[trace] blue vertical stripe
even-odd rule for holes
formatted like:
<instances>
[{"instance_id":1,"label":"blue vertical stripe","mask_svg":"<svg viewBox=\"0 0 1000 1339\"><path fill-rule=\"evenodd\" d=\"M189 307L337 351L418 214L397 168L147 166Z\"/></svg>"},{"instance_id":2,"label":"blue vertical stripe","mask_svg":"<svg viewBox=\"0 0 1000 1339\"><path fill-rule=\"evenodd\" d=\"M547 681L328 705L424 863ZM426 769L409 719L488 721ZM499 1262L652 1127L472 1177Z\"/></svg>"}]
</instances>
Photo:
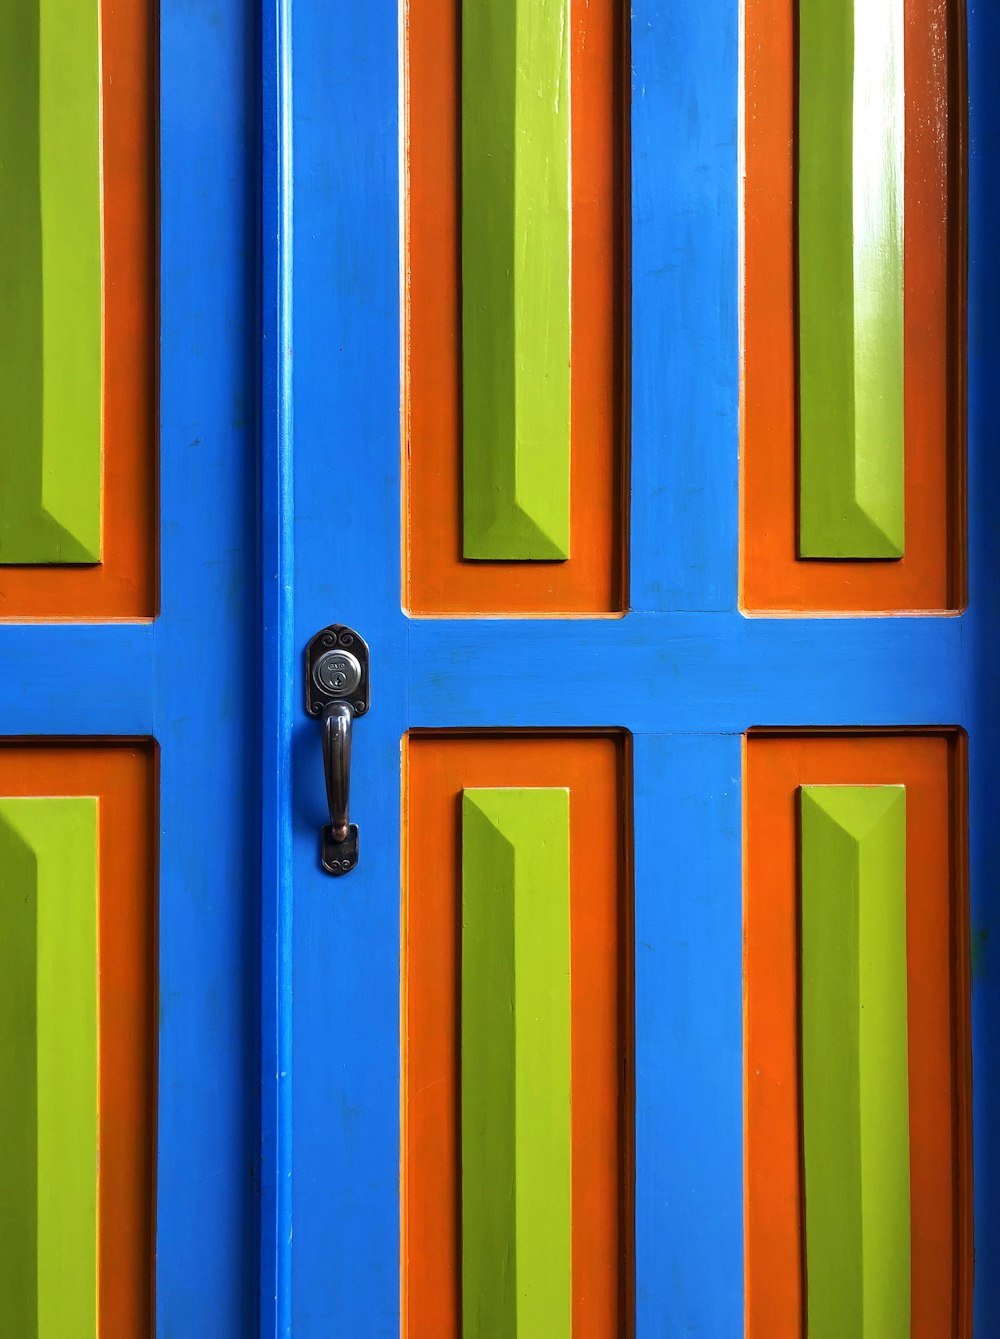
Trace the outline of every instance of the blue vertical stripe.
<instances>
[{"instance_id":1,"label":"blue vertical stripe","mask_svg":"<svg viewBox=\"0 0 1000 1339\"><path fill-rule=\"evenodd\" d=\"M681 1334L725 1338L743 1333L742 1033L741 740L735 736L651 735L634 739L636 1147L636 1333L639 1339L674 1339Z\"/></svg>"}]
</instances>

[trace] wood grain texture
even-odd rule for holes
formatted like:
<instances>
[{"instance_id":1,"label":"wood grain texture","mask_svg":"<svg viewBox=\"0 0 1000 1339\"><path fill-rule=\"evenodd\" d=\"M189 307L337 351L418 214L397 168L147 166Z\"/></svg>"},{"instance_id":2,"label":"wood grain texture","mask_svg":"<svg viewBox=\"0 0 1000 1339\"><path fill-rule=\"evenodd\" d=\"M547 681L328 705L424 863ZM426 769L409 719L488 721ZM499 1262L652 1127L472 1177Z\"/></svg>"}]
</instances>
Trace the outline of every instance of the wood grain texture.
<instances>
[{"instance_id":1,"label":"wood grain texture","mask_svg":"<svg viewBox=\"0 0 1000 1339\"><path fill-rule=\"evenodd\" d=\"M403 1335L418 1339L428 1334L454 1339L462 1334L461 1108L459 1032L463 790L502 787L555 789L565 803L562 787L569 787L570 931L570 979L588 985L571 991L572 1179L572 1329L575 1339L617 1339L631 1333L631 1180L628 1172L632 1132L630 934L621 868L623 832L618 823L594 832L594 812L621 814L625 795L620 741L607 735L416 735L407 740L406 783L407 880L404 909L402 1301Z\"/></svg>"},{"instance_id":2,"label":"wood grain texture","mask_svg":"<svg viewBox=\"0 0 1000 1339\"><path fill-rule=\"evenodd\" d=\"M4 476L0 499L0 563L94 563L101 558L102 460L102 260L99 0L39 0L31 5L5 5L0 24L4 30L0 146L0 244L5 272L0 287L0 316L8 334L0 363L0 435L4 442Z\"/></svg>"},{"instance_id":3,"label":"wood grain texture","mask_svg":"<svg viewBox=\"0 0 1000 1339\"><path fill-rule=\"evenodd\" d=\"M558 788L465 789L462 798L461 1088L462 1096L462 1285L463 1335L492 1335L499 1339L534 1333L569 1339L572 1330L571 1187L572 1180L570 971L569 792Z\"/></svg>"},{"instance_id":4,"label":"wood grain texture","mask_svg":"<svg viewBox=\"0 0 1000 1339\"><path fill-rule=\"evenodd\" d=\"M910 1336L910 1204L906 957L906 790L898 786L808 786L800 788L802 1125L807 1328L813 1339L834 1339L845 1334L902 1339Z\"/></svg>"},{"instance_id":5,"label":"wood grain texture","mask_svg":"<svg viewBox=\"0 0 1000 1339\"><path fill-rule=\"evenodd\" d=\"M6 962L0 975L5 984L0 1033L4 1057L4 1128L16 1131L17 1145L4 1160L1 1333L51 1339L71 1334L96 1334L98 1315L98 927L97 800L89 797L0 798L0 874L5 920L14 920L15 932L4 940Z\"/></svg>"},{"instance_id":6,"label":"wood grain texture","mask_svg":"<svg viewBox=\"0 0 1000 1339\"><path fill-rule=\"evenodd\" d=\"M851 0L803 0L799 7L798 114L797 146L799 363L799 553L802 558L898 559L904 551L903 442L903 0L885 0L857 5Z\"/></svg>"},{"instance_id":7,"label":"wood grain texture","mask_svg":"<svg viewBox=\"0 0 1000 1339\"><path fill-rule=\"evenodd\" d=\"M619 8L608 0L569 0L570 142L586 146L571 168L571 329L569 525L573 554L566 562L541 564L512 561L467 562L463 557L461 199L458 188L462 156L459 9L451 0L431 0L406 12L406 144L404 215L406 233L403 425L405 474L404 601L415 613L618 611L624 600L622 325L623 321L623 163L622 48L626 30Z\"/></svg>"},{"instance_id":8,"label":"wood grain texture","mask_svg":"<svg viewBox=\"0 0 1000 1339\"><path fill-rule=\"evenodd\" d=\"M795 223L796 152L793 114L796 103L794 5L748 0L745 11L744 227L741 420L741 604L749 611L868 611L948 609L964 603L963 479L964 241L962 71L958 9L952 0L904 0L902 15L905 125L903 347L904 517L906 552L898 561L799 559L797 455L798 425Z\"/></svg>"},{"instance_id":9,"label":"wood grain texture","mask_svg":"<svg viewBox=\"0 0 1000 1339\"><path fill-rule=\"evenodd\" d=\"M90 1317L87 1333L124 1339L148 1335L151 1327L155 1046L153 941L155 912L150 855L154 832L153 759L148 749L133 745L4 744L0 746L0 859L39 884L38 915L22 916L9 953L18 957L19 977L4 969L0 989L38 1000L38 1032L28 1038L20 1010L16 1032L2 1031L5 1053L12 1043L38 1051L39 1090L46 1084L50 1100L37 1106L37 1137L25 1120L25 1092L5 1084L4 1128L14 1129L27 1152L34 1138L39 1153L19 1165L23 1193L37 1180L39 1253L21 1278L20 1267L34 1244L24 1235L3 1254L4 1298L17 1298L20 1312L0 1310L0 1334L81 1334L80 1317ZM65 1236L74 1220L66 1205L73 1197L86 1215L90 1237L85 1249L52 1242L47 1277L42 1268L43 1207ZM58 973L45 997L26 951L37 935L40 970L47 936L59 958L49 954L48 974ZM44 1122L60 1163L43 1172ZM71 1103L67 1085L77 1088L86 1107L82 1119ZM2 1205L16 1206L20 1226L24 1200L4 1190ZM8 1124L10 1099L20 1106L21 1118ZM37 1287L37 1307L24 1293L25 1282ZM38 1328L18 1326L30 1314L36 1315ZM13 893L15 886L4 877L0 891ZM12 1217L2 1214L6 1237ZM66 824L77 827L75 836L62 831Z\"/></svg>"},{"instance_id":10,"label":"wood grain texture","mask_svg":"<svg viewBox=\"0 0 1000 1339\"><path fill-rule=\"evenodd\" d=\"M964 934L966 885L963 829L964 757L958 736L949 732L860 734L846 731L836 733L750 732L745 747L745 872L744 876L746 1333L749 1339L801 1339L807 1306L804 1254L808 1192L801 1174L799 979L797 793L800 787L905 788L907 1098L909 1106L910 1326L906 1333L916 1339L969 1335L972 1257L966 1227L971 1207L971 1165L969 1160L968 951ZM877 1168L870 1190L881 1197ZM853 1195L858 1213L865 1210L859 1194Z\"/></svg>"},{"instance_id":11,"label":"wood grain texture","mask_svg":"<svg viewBox=\"0 0 1000 1339\"><path fill-rule=\"evenodd\" d=\"M100 564L0 566L0 618L145 618L155 613L157 554L155 515L156 477L155 368L156 327L154 69L155 6L102 0L100 20L101 167L104 189L97 206L103 209L103 319L98 298L96 341L103 342L103 480L100 475L101 443L97 442L97 483L102 487L103 537ZM17 347L5 346L0 368L8 367L24 389L39 379L43 347L26 323ZM10 6L23 40L7 49L30 59L31 6ZM12 212L5 206L3 227L24 227L24 200ZM27 115L17 121L20 140L30 139L32 120ZM23 80L23 70L18 81L5 81L3 98L13 98ZM38 272L40 252L34 268L22 267L20 303L25 301L24 276ZM87 20L88 6L78 7L75 22L96 21L96 12Z\"/></svg>"},{"instance_id":12,"label":"wood grain texture","mask_svg":"<svg viewBox=\"0 0 1000 1339\"><path fill-rule=\"evenodd\" d=\"M499 3L490 0L464 0L462 11L462 230L463 554L470 559L564 559L570 557L570 282L571 278L569 0Z\"/></svg>"}]
</instances>

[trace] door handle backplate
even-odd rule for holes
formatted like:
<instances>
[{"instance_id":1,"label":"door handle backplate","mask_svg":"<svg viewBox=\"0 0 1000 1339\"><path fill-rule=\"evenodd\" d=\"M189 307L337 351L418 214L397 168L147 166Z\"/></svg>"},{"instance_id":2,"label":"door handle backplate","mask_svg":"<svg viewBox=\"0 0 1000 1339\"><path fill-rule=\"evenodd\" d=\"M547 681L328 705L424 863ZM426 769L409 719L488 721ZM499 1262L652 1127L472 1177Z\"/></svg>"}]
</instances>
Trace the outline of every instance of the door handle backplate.
<instances>
[{"instance_id":1,"label":"door handle backplate","mask_svg":"<svg viewBox=\"0 0 1000 1339\"><path fill-rule=\"evenodd\" d=\"M358 826L349 822L351 748L354 719L370 710L369 649L364 640L350 628L335 624L323 629L312 638L306 650L306 709L310 717L321 719L323 754L329 822L322 830L320 856L322 868L331 875L340 876L355 868L359 858Z\"/></svg>"}]
</instances>

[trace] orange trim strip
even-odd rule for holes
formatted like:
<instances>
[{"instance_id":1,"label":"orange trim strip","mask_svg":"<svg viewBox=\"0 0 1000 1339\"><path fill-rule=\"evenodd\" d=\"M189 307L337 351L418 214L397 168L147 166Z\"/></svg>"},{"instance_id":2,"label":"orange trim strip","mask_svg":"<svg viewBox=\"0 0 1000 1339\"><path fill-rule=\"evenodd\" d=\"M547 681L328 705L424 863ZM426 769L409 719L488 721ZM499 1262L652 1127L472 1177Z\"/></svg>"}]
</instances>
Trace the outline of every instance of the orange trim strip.
<instances>
[{"instance_id":1,"label":"orange trim strip","mask_svg":"<svg viewBox=\"0 0 1000 1339\"><path fill-rule=\"evenodd\" d=\"M403 910L402 1245L403 1337L413 1339L458 1339L461 1333L459 1032L460 808L463 787L564 786L570 787L571 980L587 985L572 992L573 1214L573 1333L576 1339L624 1339L631 1333L632 1247L631 1177L632 1085L619 1076L631 1074L631 930L626 908L624 867L625 775L622 740L608 735L413 735L406 742L405 844L407 875ZM617 841L611 829L603 842L592 821L595 813L623 815Z\"/></svg>"},{"instance_id":2,"label":"orange trim strip","mask_svg":"<svg viewBox=\"0 0 1000 1339\"><path fill-rule=\"evenodd\" d=\"M742 367L741 603L749 611L873 611L960 608L965 598L961 447L963 441L961 316L964 305L962 270L964 216L963 123L950 109L962 106L962 64L954 54L960 34L956 0L906 0L905 71L906 88L904 388L906 556L894 562L801 561L797 557L797 407L794 209L795 7L791 0L745 0L745 147Z\"/></svg>"},{"instance_id":3,"label":"orange trim strip","mask_svg":"<svg viewBox=\"0 0 1000 1339\"><path fill-rule=\"evenodd\" d=\"M804 1334L803 1232L801 1206L798 1008L798 924L796 794L799 784L904 784L907 792L907 927L911 1172L911 1306L913 1339L962 1338L971 1332L971 1296L968 1025L967 979L965 833L954 824L963 811L964 755L956 734L882 735L752 734L747 738L745 756L745 1020L746 1334L748 1339L800 1339Z\"/></svg>"},{"instance_id":4,"label":"orange trim strip","mask_svg":"<svg viewBox=\"0 0 1000 1339\"><path fill-rule=\"evenodd\" d=\"M111 1338L152 1334L153 1288L152 1267L156 1040L154 1002L155 978L155 760L152 748L139 744L93 745L18 743L0 745L0 794L7 795L99 795L100 1108L99 1113L99 1334Z\"/></svg>"},{"instance_id":5,"label":"orange trim strip","mask_svg":"<svg viewBox=\"0 0 1000 1339\"><path fill-rule=\"evenodd\" d=\"M624 409L622 368L624 141L622 104L624 23L616 0L572 0L572 223L571 558L564 562L469 562L462 560L460 225L460 51L455 0L423 0L406 10L407 161L403 436L405 451L404 591L407 608L418 614L618 612L625 604L622 498Z\"/></svg>"},{"instance_id":6,"label":"orange trim strip","mask_svg":"<svg viewBox=\"0 0 1000 1339\"><path fill-rule=\"evenodd\" d=\"M157 604L155 336L156 227L155 204L155 39L158 6L142 0L102 0L104 232L104 562L98 566L0 567L0 618L39 619L133 619L153 617Z\"/></svg>"}]
</instances>

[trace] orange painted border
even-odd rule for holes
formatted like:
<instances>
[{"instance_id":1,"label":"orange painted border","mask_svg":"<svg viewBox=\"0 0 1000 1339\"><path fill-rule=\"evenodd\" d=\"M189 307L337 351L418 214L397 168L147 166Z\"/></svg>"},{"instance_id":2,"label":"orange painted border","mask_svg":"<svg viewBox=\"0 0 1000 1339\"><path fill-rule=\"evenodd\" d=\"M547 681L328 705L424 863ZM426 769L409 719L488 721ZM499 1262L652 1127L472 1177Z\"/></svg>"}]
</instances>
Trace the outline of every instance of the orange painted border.
<instances>
[{"instance_id":1,"label":"orange painted border","mask_svg":"<svg viewBox=\"0 0 1000 1339\"><path fill-rule=\"evenodd\" d=\"M403 422L404 472L404 604L415 614L619 612L626 606L624 522L624 206L627 165L624 111L626 25L620 0L571 0L572 176L571 558L563 563L465 561L462 556L461 325L460 298L460 7L455 0L407 0L405 23L405 207Z\"/></svg>"},{"instance_id":2,"label":"orange painted border","mask_svg":"<svg viewBox=\"0 0 1000 1339\"><path fill-rule=\"evenodd\" d=\"M906 120L904 276L905 557L895 562L804 561L797 558L797 319L794 191L796 74L795 0L744 0L745 59L741 433L741 605L749 611L892 611L960 608L965 602L964 519L964 251L965 247L963 26L959 0L905 0L905 116Z\"/></svg>"},{"instance_id":3,"label":"orange painted border","mask_svg":"<svg viewBox=\"0 0 1000 1339\"><path fill-rule=\"evenodd\" d=\"M746 1339L801 1339L805 1335L798 1039L799 996L797 788L803 784L905 784L907 792L907 928L911 1162L912 1339L966 1339L971 1332L972 1240L970 1058L964 738L956 732L797 734L753 731L745 739L745 865L744 902Z\"/></svg>"},{"instance_id":4,"label":"orange painted border","mask_svg":"<svg viewBox=\"0 0 1000 1339\"><path fill-rule=\"evenodd\" d=\"M0 744L0 795L54 796L95 795L99 797L99 1170L98 1281L99 1335L104 1339L136 1339L153 1334L153 1259L156 1038L155 1005L155 755L152 747L141 743L79 744L22 741Z\"/></svg>"},{"instance_id":5,"label":"orange painted border","mask_svg":"<svg viewBox=\"0 0 1000 1339\"><path fill-rule=\"evenodd\" d=\"M0 618L86 620L151 618L157 611L156 445L156 226L155 37L158 5L147 0L102 0L102 85L104 209L104 364L103 368L104 532L103 563L93 566L0 566Z\"/></svg>"},{"instance_id":6,"label":"orange painted border","mask_svg":"<svg viewBox=\"0 0 1000 1339\"><path fill-rule=\"evenodd\" d=\"M632 1332L632 1157L633 1095L631 890L625 851L630 812L625 737L606 734L412 734L404 744L405 888L403 911L402 1045L402 1339L461 1339L459 1065L460 799L464 787L555 786L570 788L571 980L580 984L572 989L573 1219L572 1252L574 1339L626 1339ZM594 814L618 815L618 824L594 824Z\"/></svg>"}]
</instances>

